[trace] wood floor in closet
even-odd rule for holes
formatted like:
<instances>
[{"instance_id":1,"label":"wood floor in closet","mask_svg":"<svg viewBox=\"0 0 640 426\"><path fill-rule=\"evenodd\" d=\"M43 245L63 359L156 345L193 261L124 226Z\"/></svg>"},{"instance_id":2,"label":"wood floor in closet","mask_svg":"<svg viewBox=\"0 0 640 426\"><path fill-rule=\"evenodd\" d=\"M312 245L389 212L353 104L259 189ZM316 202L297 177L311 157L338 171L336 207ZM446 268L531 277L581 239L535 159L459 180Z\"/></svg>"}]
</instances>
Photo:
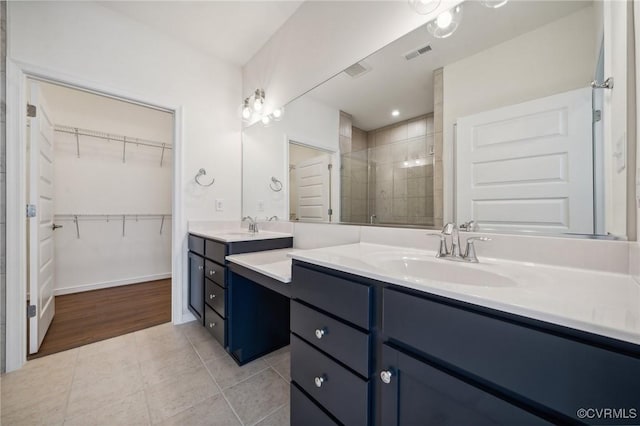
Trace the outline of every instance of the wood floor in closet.
<instances>
[{"instance_id":1,"label":"wood floor in closet","mask_svg":"<svg viewBox=\"0 0 640 426\"><path fill-rule=\"evenodd\" d=\"M32 359L59 352L171 321L171 280L167 279L59 296L55 296L55 316L38 353L28 356Z\"/></svg>"}]
</instances>

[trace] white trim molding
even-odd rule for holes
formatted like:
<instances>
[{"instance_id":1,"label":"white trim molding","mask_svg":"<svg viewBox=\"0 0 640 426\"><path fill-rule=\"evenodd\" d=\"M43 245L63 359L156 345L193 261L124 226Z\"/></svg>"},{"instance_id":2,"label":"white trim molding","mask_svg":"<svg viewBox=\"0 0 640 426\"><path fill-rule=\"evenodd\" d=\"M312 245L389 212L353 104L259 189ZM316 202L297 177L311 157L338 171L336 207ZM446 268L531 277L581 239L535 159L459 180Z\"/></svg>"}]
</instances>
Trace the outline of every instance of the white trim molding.
<instances>
[{"instance_id":1,"label":"white trim molding","mask_svg":"<svg viewBox=\"0 0 640 426\"><path fill-rule=\"evenodd\" d=\"M54 296L85 292L95 290L129 285L159 280L168 279L172 277L171 271L166 273L156 274L131 278L126 279L93 283L83 284L71 287L58 288L54 290Z\"/></svg>"}]
</instances>

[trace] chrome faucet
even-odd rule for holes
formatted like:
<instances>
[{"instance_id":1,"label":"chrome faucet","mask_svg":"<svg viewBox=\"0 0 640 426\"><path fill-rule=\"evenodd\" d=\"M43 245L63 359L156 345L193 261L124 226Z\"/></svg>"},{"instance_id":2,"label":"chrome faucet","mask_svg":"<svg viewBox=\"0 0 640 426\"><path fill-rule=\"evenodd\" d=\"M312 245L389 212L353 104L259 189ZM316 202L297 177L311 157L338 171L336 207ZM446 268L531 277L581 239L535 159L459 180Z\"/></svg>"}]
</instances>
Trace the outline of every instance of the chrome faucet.
<instances>
[{"instance_id":1,"label":"chrome faucet","mask_svg":"<svg viewBox=\"0 0 640 426\"><path fill-rule=\"evenodd\" d=\"M274 215L270 217L269 216L268 221L272 221L273 220L278 221L278 216L276 215Z\"/></svg>"},{"instance_id":2,"label":"chrome faucet","mask_svg":"<svg viewBox=\"0 0 640 426\"><path fill-rule=\"evenodd\" d=\"M248 227L249 232L255 234L259 232L258 227L258 223L256 219L254 219L249 216L245 216L242 220L243 222L245 221L249 221L249 229Z\"/></svg>"},{"instance_id":3,"label":"chrome faucet","mask_svg":"<svg viewBox=\"0 0 640 426\"><path fill-rule=\"evenodd\" d=\"M474 263L479 263L475 249L474 241L490 241L490 238L484 237L471 237L466 239L466 249L463 255L460 250L459 227L454 223L447 223L443 228L441 234L428 234L426 235L438 237L440 238L440 245L436 257L454 261L460 261ZM447 236L451 237L450 250L447 242Z\"/></svg>"}]
</instances>

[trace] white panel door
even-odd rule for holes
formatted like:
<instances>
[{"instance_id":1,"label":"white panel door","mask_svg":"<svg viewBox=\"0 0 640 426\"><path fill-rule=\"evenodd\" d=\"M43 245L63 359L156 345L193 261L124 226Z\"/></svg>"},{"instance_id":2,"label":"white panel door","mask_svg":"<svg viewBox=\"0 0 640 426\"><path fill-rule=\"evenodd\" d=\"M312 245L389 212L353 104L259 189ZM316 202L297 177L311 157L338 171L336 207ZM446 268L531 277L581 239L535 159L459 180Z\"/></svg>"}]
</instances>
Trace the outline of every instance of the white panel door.
<instances>
[{"instance_id":1,"label":"white panel door","mask_svg":"<svg viewBox=\"0 0 640 426\"><path fill-rule=\"evenodd\" d=\"M53 173L53 123L48 109L37 82L30 82L30 104L36 106L36 118L30 118L29 141L29 203L36 206L36 216L28 219L29 245L29 276L30 304L36 306L36 315L30 318L29 325L30 329L29 354L37 352L51 323L55 312L54 293L55 276L54 269L53 210Z\"/></svg>"},{"instance_id":2,"label":"white panel door","mask_svg":"<svg viewBox=\"0 0 640 426\"><path fill-rule=\"evenodd\" d=\"M480 113L457 119L456 148L456 223L476 220L482 230L522 230L544 233L594 233L593 200L592 143L592 121L591 88L584 88Z\"/></svg>"},{"instance_id":3,"label":"white panel door","mask_svg":"<svg viewBox=\"0 0 640 426\"><path fill-rule=\"evenodd\" d=\"M329 166L331 158L329 154L324 154L308 160L303 161L295 165L296 169L297 211L297 216L299 220L324 222L329 220L330 169Z\"/></svg>"}]
</instances>

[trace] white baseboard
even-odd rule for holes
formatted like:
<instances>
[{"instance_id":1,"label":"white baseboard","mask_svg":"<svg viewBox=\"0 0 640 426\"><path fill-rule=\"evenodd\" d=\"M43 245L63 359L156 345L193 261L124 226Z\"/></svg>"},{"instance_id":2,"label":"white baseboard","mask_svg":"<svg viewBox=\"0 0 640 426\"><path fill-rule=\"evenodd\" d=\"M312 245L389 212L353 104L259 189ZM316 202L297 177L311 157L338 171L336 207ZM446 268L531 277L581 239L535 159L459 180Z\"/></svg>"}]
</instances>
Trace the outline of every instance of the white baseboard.
<instances>
[{"instance_id":1,"label":"white baseboard","mask_svg":"<svg viewBox=\"0 0 640 426\"><path fill-rule=\"evenodd\" d=\"M166 273L150 275L119 280L96 283L84 284L71 287L58 288L54 290L54 296L76 293L94 290L126 285L170 278L172 277L171 271Z\"/></svg>"}]
</instances>

